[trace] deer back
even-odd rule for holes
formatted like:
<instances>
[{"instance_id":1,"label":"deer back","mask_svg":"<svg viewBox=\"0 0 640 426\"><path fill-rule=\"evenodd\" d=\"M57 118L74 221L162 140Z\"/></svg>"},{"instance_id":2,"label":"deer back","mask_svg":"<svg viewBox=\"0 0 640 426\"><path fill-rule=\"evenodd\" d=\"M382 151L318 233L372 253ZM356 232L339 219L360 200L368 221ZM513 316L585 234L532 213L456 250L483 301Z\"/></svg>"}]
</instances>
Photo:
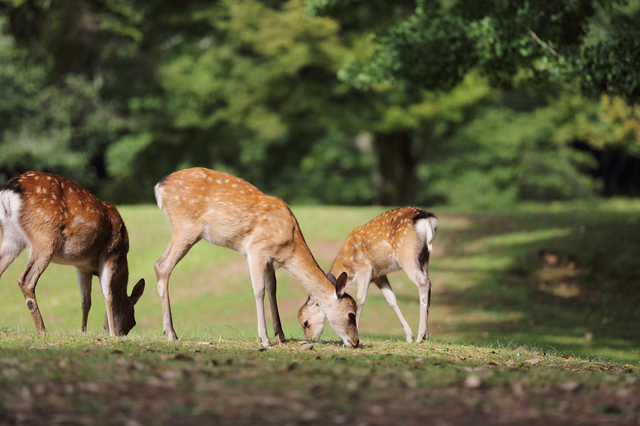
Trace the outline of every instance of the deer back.
<instances>
[{"instance_id":1,"label":"deer back","mask_svg":"<svg viewBox=\"0 0 640 426\"><path fill-rule=\"evenodd\" d=\"M355 229L349 234L342 246L331 268L331 273L335 275L345 271L352 280L359 275L371 273L371 280L403 268L402 264L410 259L424 258L432 249L432 242L435 236L437 225L437 218L433 214L414 207L405 207L389 211L375 218L363 226Z\"/></svg>"},{"instance_id":2,"label":"deer back","mask_svg":"<svg viewBox=\"0 0 640 426\"><path fill-rule=\"evenodd\" d=\"M28 172L17 178L22 205L19 223L31 246L50 245L53 249L53 262L72 265L88 272L98 274L98 260L102 252L119 260L126 257L128 250L128 236L123 222L115 207L111 204L101 201L84 188L69 180L62 177L40 172Z\"/></svg>"},{"instance_id":3,"label":"deer back","mask_svg":"<svg viewBox=\"0 0 640 426\"><path fill-rule=\"evenodd\" d=\"M273 258L274 248L292 245L297 229L297 223L287 205L279 198L265 194L251 184L241 179L223 172L201 168L195 168L174 172L160 181L156 186L155 191L158 207L167 214L174 234L180 234L189 239L196 236L216 245L230 248L244 254L260 252Z\"/></svg>"}]
</instances>

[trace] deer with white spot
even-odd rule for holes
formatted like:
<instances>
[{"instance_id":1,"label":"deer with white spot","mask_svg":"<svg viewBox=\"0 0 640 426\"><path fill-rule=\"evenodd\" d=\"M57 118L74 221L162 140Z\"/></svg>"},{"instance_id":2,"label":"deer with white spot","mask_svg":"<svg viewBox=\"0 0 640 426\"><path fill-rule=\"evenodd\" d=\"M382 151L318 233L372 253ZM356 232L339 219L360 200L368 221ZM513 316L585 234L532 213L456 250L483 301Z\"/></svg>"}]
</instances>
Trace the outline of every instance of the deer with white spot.
<instances>
[{"instance_id":1,"label":"deer with white spot","mask_svg":"<svg viewBox=\"0 0 640 426\"><path fill-rule=\"evenodd\" d=\"M158 207L167 214L171 228L171 237L168 247L155 265L163 316L163 330L169 341L178 339L173 326L168 289L169 278L173 269L195 244L202 239L212 244L233 249L247 257L257 310L258 334L262 345L267 348L270 344L266 327L264 305L265 288L269 296L274 331L279 340L284 340L276 299L276 268L282 267L292 274L318 302L318 306L326 315L331 325L346 346L357 347L359 343L355 318L356 304L353 298L344 292L348 277L343 273L336 281L325 275L316 262L304 239L297 220L287 205L279 198L266 195L249 183L226 173L202 168L192 168L175 172L162 179L155 187L155 194Z\"/></svg>"},{"instance_id":2,"label":"deer with white spot","mask_svg":"<svg viewBox=\"0 0 640 426\"><path fill-rule=\"evenodd\" d=\"M27 265L18 282L38 332L44 334L46 330L36 299L35 289L41 275L51 262L76 267L82 306L82 333L86 332L87 321L91 303L91 282L94 275L98 276L106 307L104 328L111 336L127 334L135 325L134 306L144 291L144 279L140 280L133 289L131 296L127 296L128 270L127 255L129 248L128 234L124 222L114 205L100 200L76 183L57 175L31 171L9 180L0 189L0 227L2 231L2 240L0 246L0 276L23 250L29 245L29 257Z\"/></svg>"},{"instance_id":3,"label":"deer with white spot","mask_svg":"<svg viewBox=\"0 0 640 426\"><path fill-rule=\"evenodd\" d=\"M408 343L413 341L413 335L410 327L399 309L395 295L386 275L402 268L419 289L420 303L419 329L416 343L428 338L428 314L430 305L431 285L428 272L429 259L438 223L436 216L423 210L413 207L405 207L384 213L363 226L353 230L343 244L330 270L331 275L347 272L350 284L355 282L357 286L357 305L356 322L358 327L370 283L375 283L380 289L386 301L393 310L401 323ZM298 312L298 321L308 339L318 340L323 332L325 317L312 294Z\"/></svg>"}]
</instances>

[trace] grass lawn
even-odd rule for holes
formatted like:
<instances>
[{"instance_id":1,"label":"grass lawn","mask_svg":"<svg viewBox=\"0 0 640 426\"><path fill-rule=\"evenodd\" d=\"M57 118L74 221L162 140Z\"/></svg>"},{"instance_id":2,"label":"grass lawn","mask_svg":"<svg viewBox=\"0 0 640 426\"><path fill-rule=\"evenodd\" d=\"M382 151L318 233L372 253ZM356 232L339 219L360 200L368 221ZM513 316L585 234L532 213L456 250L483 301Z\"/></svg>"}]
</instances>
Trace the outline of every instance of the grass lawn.
<instances>
[{"instance_id":1,"label":"grass lawn","mask_svg":"<svg viewBox=\"0 0 640 426\"><path fill-rule=\"evenodd\" d=\"M130 283L144 276L148 288L136 307L137 325L127 338L110 339L102 329L105 303L95 283L88 334L81 336L79 293L73 268L51 264L41 278L36 294L49 335L38 337L16 281L26 263L25 251L1 277L0 305L0 424L100 423L157 424L197 421L244 424L277 423L354 423L385 424L396 418L411 424L441 418L441 424L465 424L483 419L501 423L525 422L529 424L570 421L587 424L603 422L637 422L640 418L640 290L640 201L609 200L580 204L526 205L510 211L472 212L433 208L440 221L429 272L433 283L429 342L419 345L405 344L401 326L374 285L361 318L361 349L343 349L328 325L320 343L304 342L295 315L307 294L284 270L278 270L278 297L285 335L292 340L264 351L258 343L253 295L245 257L200 241L176 267L169 286L175 327L181 341L169 343L162 338L161 312L153 266L166 247L170 235L166 218L153 206L120 206L130 234ZM327 270L348 232L386 210L379 207L293 207L307 241L322 268ZM417 288L401 270L388 276L404 315L416 333L419 313Z\"/></svg>"}]
</instances>

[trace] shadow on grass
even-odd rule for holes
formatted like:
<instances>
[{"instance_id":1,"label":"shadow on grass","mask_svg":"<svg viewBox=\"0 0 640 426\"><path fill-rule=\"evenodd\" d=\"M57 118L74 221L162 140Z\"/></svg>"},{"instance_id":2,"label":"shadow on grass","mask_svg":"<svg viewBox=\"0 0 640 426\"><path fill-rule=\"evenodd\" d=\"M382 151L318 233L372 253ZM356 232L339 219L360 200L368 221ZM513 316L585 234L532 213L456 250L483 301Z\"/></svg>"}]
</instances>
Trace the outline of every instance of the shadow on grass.
<instances>
[{"instance_id":1,"label":"shadow on grass","mask_svg":"<svg viewBox=\"0 0 640 426\"><path fill-rule=\"evenodd\" d=\"M527 345L548 352L556 351L560 354L610 358L623 362L640 363L640 214L636 212L577 210L573 211L496 213L465 215L468 227L446 232L446 220L460 217L443 215L440 243L444 245L445 254L432 262L431 270L446 281L448 276L462 279L462 283L448 283L432 295L433 306L446 306L450 316L467 317L462 321L452 321L444 327L457 339L476 344Z\"/></svg>"}]
</instances>

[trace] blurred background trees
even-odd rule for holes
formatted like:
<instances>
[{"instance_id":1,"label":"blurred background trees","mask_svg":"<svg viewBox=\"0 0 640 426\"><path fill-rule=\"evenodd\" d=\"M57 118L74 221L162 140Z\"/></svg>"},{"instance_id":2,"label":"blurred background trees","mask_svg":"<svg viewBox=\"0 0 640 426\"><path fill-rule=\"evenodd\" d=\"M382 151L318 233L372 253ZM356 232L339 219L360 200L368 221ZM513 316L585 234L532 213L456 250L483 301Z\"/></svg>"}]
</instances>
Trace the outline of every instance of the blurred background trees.
<instances>
[{"instance_id":1,"label":"blurred background trees","mask_svg":"<svg viewBox=\"0 0 640 426\"><path fill-rule=\"evenodd\" d=\"M162 176L182 167L203 166L231 172L292 203L423 205L447 203L460 206L508 206L524 200L548 201L601 196L640 195L640 118L636 105L640 97L640 1L590 0L559 2L536 0L517 2L496 0L474 4L454 0L426 1L293 0L271 1L0 0L0 182L29 169L55 172L78 181L106 199L117 203L152 202L152 188Z\"/></svg>"}]
</instances>

